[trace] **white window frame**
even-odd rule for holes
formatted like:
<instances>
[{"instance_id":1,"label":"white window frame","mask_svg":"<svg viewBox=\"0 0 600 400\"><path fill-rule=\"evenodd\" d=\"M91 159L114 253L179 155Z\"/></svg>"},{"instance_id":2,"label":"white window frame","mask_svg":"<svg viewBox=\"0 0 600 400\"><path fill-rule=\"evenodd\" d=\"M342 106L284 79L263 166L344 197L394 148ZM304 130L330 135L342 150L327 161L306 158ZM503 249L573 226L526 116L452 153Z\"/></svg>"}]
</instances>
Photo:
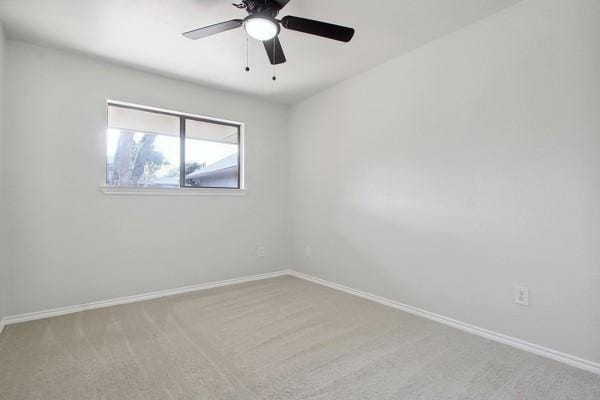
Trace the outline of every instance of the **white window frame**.
<instances>
[{"instance_id":1,"label":"white window frame","mask_svg":"<svg viewBox=\"0 0 600 400\"><path fill-rule=\"evenodd\" d=\"M108 99L106 102L106 111L110 105L117 106L145 111L171 115L205 122L238 126L239 128L239 173L239 188L218 188L186 187L166 188L115 186L106 184L106 171L104 183L98 186L101 192L108 195L171 195L194 196L204 196L202 195L215 196L223 195L230 196L236 196L245 195L247 191L245 180L245 124L241 122L189 113L126 102ZM107 161L105 158L105 166Z\"/></svg>"}]
</instances>

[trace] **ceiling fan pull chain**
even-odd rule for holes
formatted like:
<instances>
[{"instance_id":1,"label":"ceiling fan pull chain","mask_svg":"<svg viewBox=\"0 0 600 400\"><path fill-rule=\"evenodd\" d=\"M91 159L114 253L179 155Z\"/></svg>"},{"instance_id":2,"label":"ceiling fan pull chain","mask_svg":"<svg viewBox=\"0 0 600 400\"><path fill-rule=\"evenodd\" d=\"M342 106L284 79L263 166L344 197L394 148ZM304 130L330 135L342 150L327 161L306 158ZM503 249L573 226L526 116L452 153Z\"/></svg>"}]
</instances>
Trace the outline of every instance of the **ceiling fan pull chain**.
<instances>
[{"instance_id":1,"label":"ceiling fan pull chain","mask_svg":"<svg viewBox=\"0 0 600 400\"><path fill-rule=\"evenodd\" d=\"M249 41L248 34L246 34L246 66L245 71L248 72L250 71L249 62Z\"/></svg>"},{"instance_id":2,"label":"ceiling fan pull chain","mask_svg":"<svg viewBox=\"0 0 600 400\"><path fill-rule=\"evenodd\" d=\"M273 59L276 60L276 37L272 40L273 44ZM276 65L274 62L273 67L273 75L272 80L275 81L276 81Z\"/></svg>"}]
</instances>

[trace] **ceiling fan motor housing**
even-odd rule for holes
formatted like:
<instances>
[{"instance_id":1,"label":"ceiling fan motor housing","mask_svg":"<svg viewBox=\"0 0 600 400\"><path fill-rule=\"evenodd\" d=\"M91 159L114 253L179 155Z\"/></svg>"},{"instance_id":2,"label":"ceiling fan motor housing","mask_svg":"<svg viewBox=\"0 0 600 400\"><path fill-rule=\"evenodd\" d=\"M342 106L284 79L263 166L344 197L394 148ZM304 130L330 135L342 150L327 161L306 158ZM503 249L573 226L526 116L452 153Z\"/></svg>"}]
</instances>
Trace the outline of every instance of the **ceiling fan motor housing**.
<instances>
[{"instance_id":1,"label":"ceiling fan motor housing","mask_svg":"<svg viewBox=\"0 0 600 400\"><path fill-rule=\"evenodd\" d=\"M243 4L245 4L245 8L251 16L258 16L269 17L274 19L279 13L279 8L269 0L264 1L256 0L243 0Z\"/></svg>"}]
</instances>

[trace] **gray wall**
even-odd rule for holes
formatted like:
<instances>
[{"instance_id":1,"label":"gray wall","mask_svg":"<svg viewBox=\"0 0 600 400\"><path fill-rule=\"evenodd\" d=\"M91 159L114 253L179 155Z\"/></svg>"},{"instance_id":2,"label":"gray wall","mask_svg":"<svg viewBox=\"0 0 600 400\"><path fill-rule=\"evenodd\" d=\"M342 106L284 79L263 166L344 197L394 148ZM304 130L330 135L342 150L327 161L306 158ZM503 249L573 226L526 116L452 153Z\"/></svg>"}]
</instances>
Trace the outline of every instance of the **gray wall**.
<instances>
[{"instance_id":1,"label":"gray wall","mask_svg":"<svg viewBox=\"0 0 600 400\"><path fill-rule=\"evenodd\" d=\"M294 267L300 271L594 361L600 361L600 155L600 3L596 0L528 0L349 80L293 107L291 114L291 203ZM514 285L530 286L532 295L530 308L513 303ZM312 257L306 257L305 246L312 246Z\"/></svg>"},{"instance_id":2,"label":"gray wall","mask_svg":"<svg viewBox=\"0 0 600 400\"><path fill-rule=\"evenodd\" d=\"M285 233L287 194L285 181L287 156L286 107L243 96L210 90L184 82L159 77L70 54L8 40L6 57L5 118L5 155L4 164L8 218L10 258L14 273L12 283L14 295L10 315L153 291L279 270L288 266L289 240ZM105 180L106 99L112 99L242 122L246 122L246 182L249 189L247 196L110 196L102 194L97 187ZM265 258L257 257L257 246L266 247Z\"/></svg>"}]
</instances>

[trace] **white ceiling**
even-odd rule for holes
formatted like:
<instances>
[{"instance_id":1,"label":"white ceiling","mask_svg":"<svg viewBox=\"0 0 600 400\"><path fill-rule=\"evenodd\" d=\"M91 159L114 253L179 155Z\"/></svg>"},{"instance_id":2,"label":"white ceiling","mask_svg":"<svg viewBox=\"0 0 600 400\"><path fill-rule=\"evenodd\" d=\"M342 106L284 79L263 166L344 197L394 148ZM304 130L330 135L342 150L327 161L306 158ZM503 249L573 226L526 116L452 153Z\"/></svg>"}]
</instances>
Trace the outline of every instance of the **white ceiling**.
<instances>
[{"instance_id":1,"label":"white ceiling","mask_svg":"<svg viewBox=\"0 0 600 400\"><path fill-rule=\"evenodd\" d=\"M354 27L357 32L352 42L347 44L283 29L280 37L289 62L277 68L278 81L271 81L272 70L261 42L250 41L250 72L245 72L244 33L242 29L195 41L181 37L182 32L234 18L243 18L246 13L233 7L230 0L0 0L0 18L10 38L56 47L96 56L151 71L207 85L246 93L280 102L292 103L349 77L494 13L521 0L292 0L279 16L292 15L322 20Z\"/></svg>"}]
</instances>

